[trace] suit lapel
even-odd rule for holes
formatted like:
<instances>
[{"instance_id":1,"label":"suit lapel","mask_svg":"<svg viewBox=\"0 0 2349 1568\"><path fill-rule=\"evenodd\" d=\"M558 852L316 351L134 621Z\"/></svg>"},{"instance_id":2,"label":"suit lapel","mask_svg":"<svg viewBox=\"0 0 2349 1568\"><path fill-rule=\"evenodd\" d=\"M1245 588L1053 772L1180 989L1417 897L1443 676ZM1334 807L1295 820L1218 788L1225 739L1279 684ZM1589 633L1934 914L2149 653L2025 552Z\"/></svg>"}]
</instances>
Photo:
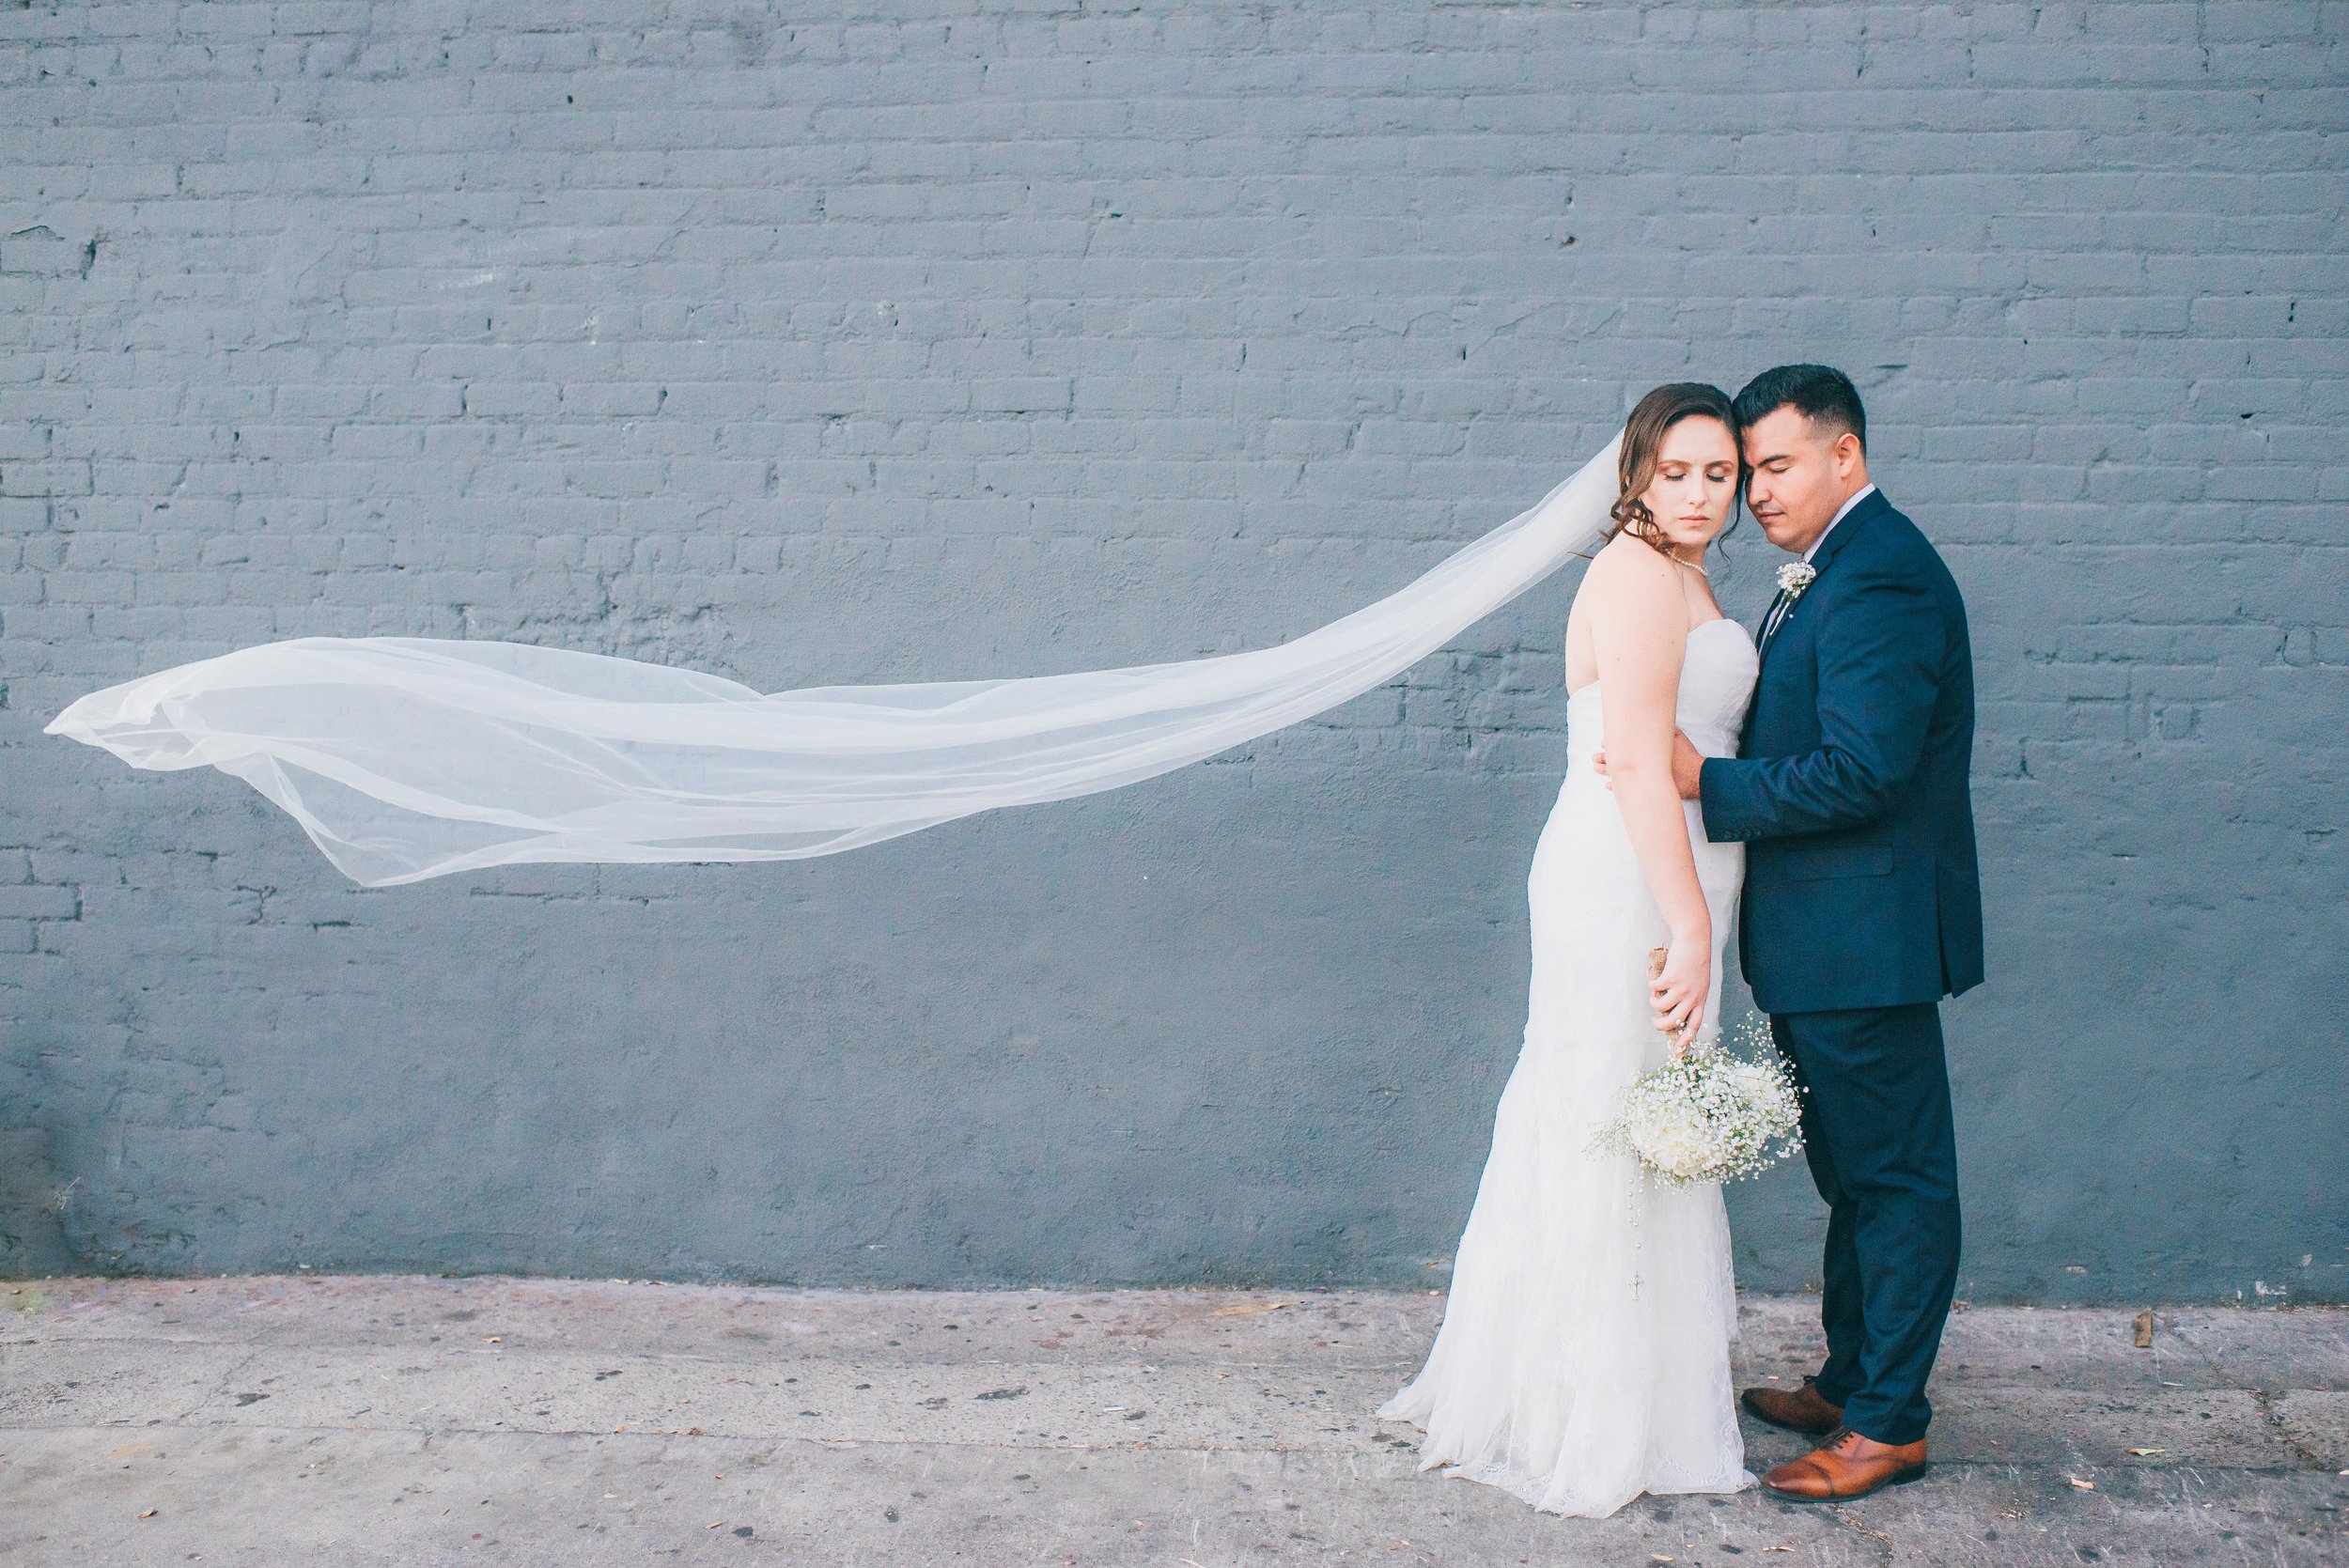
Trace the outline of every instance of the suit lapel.
<instances>
[{"instance_id":1,"label":"suit lapel","mask_svg":"<svg viewBox=\"0 0 2349 1568\"><path fill-rule=\"evenodd\" d=\"M1880 514L1891 509L1881 489L1875 489L1856 505L1821 542L1812 565L1823 574L1836 556L1846 547L1864 526Z\"/></svg>"},{"instance_id":2,"label":"suit lapel","mask_svg":"<svg viewBox=\"0 0 2349 1568\"><path fill-rule=\"evenodd\" d=\"M1890 507L1880 488L1860 501L1828 533L1810 563L1815 570L1813 580L1805 589L1806 594L1815 589L1818 577L1824 575L1837 555L1847 546L1864 525ZM1771 611L1766 611L1758 651L1764 662L1800 604L1799 596L1788 603L1773 627L1770 618L1780 600L1788 597L1782 592L1773 599Z\"/></svg>"}]
</instances>

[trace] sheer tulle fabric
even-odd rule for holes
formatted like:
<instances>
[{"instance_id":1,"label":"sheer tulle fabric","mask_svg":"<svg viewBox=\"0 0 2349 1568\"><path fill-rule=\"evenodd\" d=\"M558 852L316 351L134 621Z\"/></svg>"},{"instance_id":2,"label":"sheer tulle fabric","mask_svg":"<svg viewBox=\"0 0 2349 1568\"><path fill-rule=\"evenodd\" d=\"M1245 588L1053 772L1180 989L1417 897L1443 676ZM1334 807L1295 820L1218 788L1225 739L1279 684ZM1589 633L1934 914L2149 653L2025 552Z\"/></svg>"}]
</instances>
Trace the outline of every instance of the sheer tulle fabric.
<instances>
[{"instance_id":1,"label":"sheer tulle fabric","mask_svg":"<svg viewBox=\"0 0 2349 1568\"><path fill-rule=\"evenodd\" d=\"M1033 678L807 689L766 695L719 676L595 655L504 643L387 638L293 639L177 667L80 698L47 727L148 769L213 767L245 780L294 817L332 862L358 882L378 887L520 862L756 862L845 851L988 809L1080 796L1147 779L1311 716L1383 683L1600 540L1616 489L1614 442L1541 501L1388 598L1283 645L1218 658Z\"/></svg>"},{"instance_id":2,"label":"sheer tulle fabric","mask_svg":"<svg viewBox=\"0 0 2349 1568\"><path fill-rule=\"evenodd\" d=\"M1729 1345L1736 1331L1734 1278L1725 1209L1719 1186L1675 1188L1645 1179L1636 1159L1590 1148L1629 1082L1667 1058L1647 997L1645 954L1668 936L1607 784L1588 764L1603 737L1600 691L1591 685L1570 699L1567 774L1536 848L1529 881L1532 957L1529 1015L1522 1049L1496 1112L1491 1149L1456 1255L1444 1321L1423 1373L1379 1412L1423 1426L1423 1467L1502 1487L1548 1512L1604 1517L1641 1493L1734 1492L1750 1484L1732 1399ZM1732 753L1758 667L1744 629L1723 620L1691 632L1678 704L1679 727L1708 755ZM1708 844L1692 805L1689 836L1715 929L1714 985L1703 1032L1718 1033L1721 957L1743 876L1743 846Z\"/></svg>"}]
</instances>

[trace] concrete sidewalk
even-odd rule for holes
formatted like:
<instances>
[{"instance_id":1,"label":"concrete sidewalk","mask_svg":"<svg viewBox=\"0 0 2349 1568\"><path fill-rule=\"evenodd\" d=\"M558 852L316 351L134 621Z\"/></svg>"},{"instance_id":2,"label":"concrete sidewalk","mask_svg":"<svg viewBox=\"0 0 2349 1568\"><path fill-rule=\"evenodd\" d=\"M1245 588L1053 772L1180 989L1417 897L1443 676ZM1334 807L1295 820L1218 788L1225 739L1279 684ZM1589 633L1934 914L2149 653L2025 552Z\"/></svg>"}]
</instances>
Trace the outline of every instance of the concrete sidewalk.
<instances>
[{"instance_id":1,"label":"concrete sidewalk","mask_svg":"<svg viewBox=\"0 0 2349 1568\"><path fill-rule=\"evenodd\" d=\"M1936 1387L1935 1470L1923 1483L1837 1508L1803 1508L1758 1495L1639 1500L1610 1521L1559 1520L1488 1488L1417 1473L1412 1430L1370 1414L1418 1364L1441 1308L1436 1296L1221 1292L861 1294L614 1282L303 1277L179 1281L53 1281L1 1288L0 1556L12 1563L680 1563L1410 1564L2344 1563L2349 1544L2349 1311L2165 1312L2149 1348L2135 1348L2126 1312L1976 1310L1954 1316ZM1749 1299L1743 1347L1746 1377L1792 1379L1816 1358L1815 1301ZM1749 1424L1750 1463L1757 1471L1801 1450L1797 1437Z\"/></svg>"}]
</instances>

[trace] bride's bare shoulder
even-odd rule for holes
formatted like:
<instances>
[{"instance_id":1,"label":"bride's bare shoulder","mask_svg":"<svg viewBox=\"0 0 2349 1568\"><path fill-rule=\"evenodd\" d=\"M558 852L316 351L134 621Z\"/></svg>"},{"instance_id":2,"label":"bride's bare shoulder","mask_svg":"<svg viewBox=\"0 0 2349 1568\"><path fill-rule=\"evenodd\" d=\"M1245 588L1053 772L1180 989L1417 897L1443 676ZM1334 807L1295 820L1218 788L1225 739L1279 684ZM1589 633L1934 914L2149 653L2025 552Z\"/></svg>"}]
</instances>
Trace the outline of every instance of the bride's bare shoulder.
<instances>
[{"instance_id":1,"label":"bride's bare shoulder","mask_svg":"<svg viewBox=\"0 0 2349 1568\"><path fill-rule=\"evenodd\" d=\"M1659 551L1631 535L1619 533L1598 551L1583 581L1583 591L1637 599L1663 597L1679 592L1673 564Z\"/></svg>"}]
</instances>

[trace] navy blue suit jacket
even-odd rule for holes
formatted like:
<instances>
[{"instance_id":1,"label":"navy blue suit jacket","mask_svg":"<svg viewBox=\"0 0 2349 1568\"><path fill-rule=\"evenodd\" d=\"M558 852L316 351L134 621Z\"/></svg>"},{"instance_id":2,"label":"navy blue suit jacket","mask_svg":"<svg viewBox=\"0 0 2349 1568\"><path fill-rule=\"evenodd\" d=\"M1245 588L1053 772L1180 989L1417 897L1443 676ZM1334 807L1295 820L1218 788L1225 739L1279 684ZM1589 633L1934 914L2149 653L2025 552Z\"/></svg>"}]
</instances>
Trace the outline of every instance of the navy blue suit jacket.
<instances>
[{"instance_id":1,"label":"navy blue suit jacket","mask_svg":"<svg viewBox=\"0 0 2349 1568\"><path fill-rule=\"evenodd\" d=\"M1758 1006L1776 1014L1927 1003L1967 990L1983 979L1983 928L1968 775L1975 714L1966 612L1957 586L1932 544L1880 491L1864 498L1831 529L1812 559L1817 574L1766 643L1737 758L1707 759L1701 769L1701 805L1707 837L1749 844L1740 923L1740 960Z\"/></svg>"}]
</instances>

